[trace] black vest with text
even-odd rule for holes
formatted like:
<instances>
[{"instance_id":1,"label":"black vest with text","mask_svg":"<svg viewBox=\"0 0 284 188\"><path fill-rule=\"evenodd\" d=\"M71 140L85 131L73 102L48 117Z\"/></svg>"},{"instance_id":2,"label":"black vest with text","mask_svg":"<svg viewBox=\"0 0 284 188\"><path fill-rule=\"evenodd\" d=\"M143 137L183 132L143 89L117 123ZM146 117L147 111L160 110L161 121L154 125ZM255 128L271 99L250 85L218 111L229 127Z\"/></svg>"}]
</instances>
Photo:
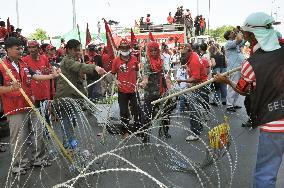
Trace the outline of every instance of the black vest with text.
<instances>
[{"instance_id":1,"label":"black vest with text","mask_svg":"<svg viewBox=\"0 0 284 188\"><path fill-rule=\"evenodd\" d=\"M265 52L260 49L255 52L248 60L252 67L255 73L256 79L256 87L251 96L252 103L251 104L251 117L255 125L262 125L270 122L279 120L284 118L284 46L281 44L281 48L270 52Z\"/></svg>"}]
</instances>

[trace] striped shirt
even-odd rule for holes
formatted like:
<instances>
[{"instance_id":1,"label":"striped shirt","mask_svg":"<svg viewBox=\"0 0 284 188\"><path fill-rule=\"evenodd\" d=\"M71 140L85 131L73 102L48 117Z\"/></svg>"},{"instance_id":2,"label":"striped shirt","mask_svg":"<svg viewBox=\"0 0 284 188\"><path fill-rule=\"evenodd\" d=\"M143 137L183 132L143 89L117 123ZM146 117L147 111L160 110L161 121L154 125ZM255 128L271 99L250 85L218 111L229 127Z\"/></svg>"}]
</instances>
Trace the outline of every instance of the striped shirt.
<instances>
[{"instance_id":1,"label":"striped shirt","mask_svg":"<svg viewBox=\"0 0 284 188\"><path fill-rule=\"evenodd\" d=\"M247 60L245 60L242 65L241 72L241 77L247 84L245 85L252 85L254 89L256 85L256 77L253 68ZM284 119L282 119L261 125L260 126L260 130L266 132L284 132ZM247 88L240 88L243 92L247 92ZM254 52L255 51L261 46L257 45L255 46L258 48L254 48Z\"/></svg>"}]
</instances>

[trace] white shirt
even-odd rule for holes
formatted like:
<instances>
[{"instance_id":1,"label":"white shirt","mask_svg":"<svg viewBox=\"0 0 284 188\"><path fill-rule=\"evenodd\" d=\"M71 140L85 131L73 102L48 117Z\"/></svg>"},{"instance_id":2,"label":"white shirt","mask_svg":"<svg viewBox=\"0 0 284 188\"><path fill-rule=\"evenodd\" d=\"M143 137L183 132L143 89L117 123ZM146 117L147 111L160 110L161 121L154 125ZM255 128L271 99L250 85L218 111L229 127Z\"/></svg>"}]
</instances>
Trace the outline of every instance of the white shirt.
<instances>
[{"instance_id":1,"label":"white shirt","mask_svg":"<svg viewBox=\"0 0 284 188\"><path fill-rule=\"evenodd\" d=\"M170 58L171 60L170 54L164 52L163 54L162 52L161 58L163 61L164 69L167 71L171 70L170 69Z\"/></svg>"},{"instance_id":2,"label":"white shirt","mask_svg":"<svg viewBox=\"0 0 284 188\"><path fill-rule=\"evenodd\" d=\"M187 70L186 69L181 67L181 69L180 67L177 71L176 78L178 80L187 80L188 76L187 74ZM176 88L182 90L186 88L187 88L188 84L185 82L179 82L181 83L177 84Z\"/></svg>"},{"instance_id":3,"label":"white shirt","mask_svg":"<svg viewBox=\"0 0 284 188\"><path fill-rule=\"evenodd\" d=\"M15 68L18 73L19 73L19 68L18 64L13 61L12 63L11 63L14 68Z\"/></svg>"},{"instance_id":4,"label":"white shirt","mask_svg":"<svg viewBox=\"0 0 284 188\"><path fill-rule=\"evenodd\" d=\"M173 56L172 54L171 61L174 63L178 62L180 58L179 54L174 54Z\"/></svg>"}]
</instances>

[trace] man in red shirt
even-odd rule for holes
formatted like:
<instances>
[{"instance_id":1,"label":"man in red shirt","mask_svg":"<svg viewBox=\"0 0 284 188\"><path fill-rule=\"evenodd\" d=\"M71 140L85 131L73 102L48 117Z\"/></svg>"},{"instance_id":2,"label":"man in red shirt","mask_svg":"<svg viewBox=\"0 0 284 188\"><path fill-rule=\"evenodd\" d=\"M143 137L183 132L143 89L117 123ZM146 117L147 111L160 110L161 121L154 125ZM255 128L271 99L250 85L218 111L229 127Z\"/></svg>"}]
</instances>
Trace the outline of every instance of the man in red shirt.
<instances>
[{"instance_id":1,"label":"man in red shirt","mask_svg":"<svg viewBox=\"0 0 284 188\"><path fill-rule=\"evenodd\" d=\"M59 63L60 62L56 62L56 47L52 46L54 45L49 44L46 48L46 57L47 57L49 62Z\"/></svg>"},{"instance_id":2,"label":"man in red shirt","mask_svg":"<svg viewBox=\"0 0 284 188\"><path fill-rule=\"evenodd\" d=\"M46 56L50 65L51 66L60 67L59 63L61 62L57 62L56 51L56 47L52 46L54 45L49 44L46 48ZM55 93L56 79L52 79L54 80L50 80L50 88L49 86L50 94L50 99L53 99Z\"/></svg>"},{"instance_id":3,"label":"man in red shirt","mask_svg":"<svg viewBox=\"0 0 284 188\"><path fill-rule=\"evenodd\" d=\"M0 45L4 44L4 40L6 36L8 33L6 28L5 27L5 22L4 21L0 21Z\"/></svg>"},{"instance_id":4,"label":"man in red shirt","mask_svg":"<svg viewBox=\"0 0 284 188\"><path fill-rule=\"evenodd\" d=\"M49 62L47 57L44 55L40 55L39 52L39 44L35 41L29 41L27 45L28 49L29 55L22 58L22 62L23 60L36 74L41 75L48 75L51 71L51 66ZM35 97L35 105L38 109L40 106L43 101L50 99L50 82L48 81L40 81L32 80L31 85L32 92L34 97Z\"/></svg>"},{"instance_id":5,"label":"man in red shirt","mask_svg":"<svg viewBox=\"0 0 284 188\"><path fill-rule=\"evenodd\" d=\"M149 27L151 24L150 18L150 14L147 14L146 21L146 25L148 30L149 28Z\"/></svg>"},{"instance_id":6,"label":"man in red shirt","mask_svg":"<svg viewBox=\"0 0 284 188\"><path fill-rule=\"evenodd\" d=\"M171 12L169 12L169 14L167 18L168 25L169 24L173 24L174 23L174 19L171 14Z\"/></svg>"},{"instance_id":7,"label":"man in red shirt","mask_svg":"<svg viewBox=\"0 0 284 188\"><path fill-rule=\"evenodd\" d=\"M207 104L205 103L209 103L208 90L207 88L203 87L193 92L190 96L190 102L189 106L190 116L190 122L191 126L190 128L193 134L188 136L185 140L189 141L199 140L198 134L199 136L203 129L203 126L201 122L201 118L199 113L200 109L197 109L197 106L200 106L207 110ZM197 53L192 51L192 47L190 46L189 45L188 52L187 51L188 55L187 65L188 73L189 77L188 80L177 80L178 83L183 82L191 83L194 85L200 84L208 79L207 72L205 66L204 66L202 61Z\"/></svg>"},{"instance_id":8,"label":"man in red shirt","mask_svg":"<svg viewBox=\"0 0 284 188\"><path fill-rule=\"evenodd\" d=\"M33 100L31 88L30 88L32 80L47 80L55 78L59 72L47 75L39 75L31 70L29 66L20 59L22 52L21 42L18 38L10 37L5 40L5 48L7 52L7 56L0 65L0 93L3 104L4 112L8 119L10 131L10 142L11 152L13 155L12 168L12 172L18 174L25 174L28 168L28 152L26 142L27 137L30 135L30 128L33 130L35 142L32 146L33 150L32 155L33 159L31 165L42 167L51 165L46 159L46 148L43 141L41 127L38 120L33 112L30 113L30 107L18 89L22 88L27 95ZM6 65L18 82L13 82L7 73L3 65L4 64Z\"/></svg>"},{"instance_id":9,"label":"man in red shirt","mask_svg":"<svg viewBox=\"0 0 284 188\"><path fill-rule=\"evenodd\" d=\"M118 76L116 81L118 86L118 101L120 109L120 115L122 124L123 122L122 130L123 138L125 138L130 134L129 125L130 116L129 111L129 104L131 104L131 108L132 112L131 113L134 117L134 124L138 129L139 121L138 106L136 94L137 72L139 71L138 66L138 62L136 58L130 52L130 43L126 39L122 39L120 43L118 48L120 53L119 57L115 58L113 61L111 73Z\"/></svg>"},{"instance_id":10,"label":"man in red shirt","mask_svg":"<svg viewBox=\"0 0 284 188\"><path fill-rule=\"evenodd\" d=\"M113 58L108 53L108 49L106 46L103 48L102 57L102 61L103 67L107 73L108 72L111 71ZM113 76L109 74L105 76L105 77L102 81L102 95L105 96L106 94L110 95L111 93L111 88L113 81Z\"/></svg>"}]
</instances>

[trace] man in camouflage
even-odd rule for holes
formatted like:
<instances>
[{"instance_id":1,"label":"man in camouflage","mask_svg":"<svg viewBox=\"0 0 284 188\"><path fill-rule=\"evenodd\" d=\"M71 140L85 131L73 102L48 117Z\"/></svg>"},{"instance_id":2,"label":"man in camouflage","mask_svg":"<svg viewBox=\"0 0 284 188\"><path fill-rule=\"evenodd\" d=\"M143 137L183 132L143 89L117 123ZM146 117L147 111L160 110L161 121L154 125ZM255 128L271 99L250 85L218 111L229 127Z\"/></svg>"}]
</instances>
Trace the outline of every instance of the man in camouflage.
<instances>
[{"instance_id":1,"label":"man in camouflage","mask_svg":"<svg viewBox=\"0 0 284 188\"><path fill-rule=\"evenodd\" d=\"M62 60L60 65L62 72L71 83L81 92L86 95L87 91L83 85L83 79L82 74L104 74L106 73L104 69L94 64L86 64L80 62L81 52L81 47L80 49L81 44L78 40L72 39L67 42L66 47L66 56ZM73 105L69 101L71 100L59 100L63 98L79 99L82 97L60 76L56 84L55 101L57 113L59 117L63 123L63 127L62 125L64 135L63 138L63 143L65 148L69 148L70 144L74 139L74 128L76 124L75 119L76 111ZM73 116L71 118L67 118L71 116L69 115Z\"/></svg>"}]
</instances>

